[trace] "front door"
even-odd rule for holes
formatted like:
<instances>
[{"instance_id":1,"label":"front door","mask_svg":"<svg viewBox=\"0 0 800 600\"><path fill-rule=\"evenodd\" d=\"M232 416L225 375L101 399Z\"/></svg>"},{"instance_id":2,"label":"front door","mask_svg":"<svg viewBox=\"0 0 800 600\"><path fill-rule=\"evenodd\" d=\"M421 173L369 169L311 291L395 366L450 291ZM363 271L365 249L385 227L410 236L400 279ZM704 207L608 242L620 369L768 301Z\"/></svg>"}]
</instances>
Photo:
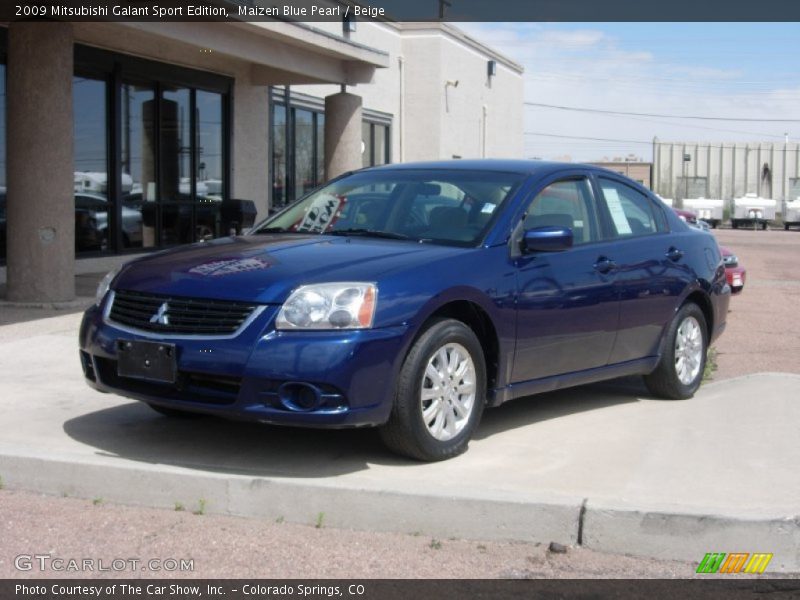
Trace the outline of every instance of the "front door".
<instances>
[{"instance_id":1,"label":"front door","mask_svg":"<svg viewBox=\"0 0 800 600\"><path fill-rule=\"evenodd\" d=\"M523 229L551 226L567 227L573 230L574 246L565 251L524 253L516 259L517 271L517 342L512 381L516 383L605 366L615 339L619 316L619 304L614 282L616 270L608 258L610 244L601 240L592 186L587 178L580 177L555 181L536 194L526 211Z\"/></svg>"}]
</instances>

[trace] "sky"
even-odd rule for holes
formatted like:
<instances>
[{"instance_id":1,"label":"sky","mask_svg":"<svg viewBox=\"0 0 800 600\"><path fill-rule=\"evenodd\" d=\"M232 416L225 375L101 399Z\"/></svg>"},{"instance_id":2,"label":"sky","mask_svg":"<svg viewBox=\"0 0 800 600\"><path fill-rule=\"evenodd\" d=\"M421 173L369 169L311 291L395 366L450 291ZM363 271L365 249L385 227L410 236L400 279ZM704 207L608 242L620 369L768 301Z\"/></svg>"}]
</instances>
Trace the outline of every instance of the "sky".
<instances>
[{"instance_id":1,"label":"sky","mask_svg":"<svg viewBox=\"0 0 800 600\"><path fill-rule=\"evenodd\" d=\"M701 119L678 119L659 116L616 115L530 106L525 107L525 158L564 159L587 161L625 157L631 154L648 162L652 157L652 140L655 135L662 141L783 142L787 133L790 141L800 141L800 23L457 23L459 28L524 66L524 98L526 102L605 111L705 117Z\"/></svg>"}]
</instances>

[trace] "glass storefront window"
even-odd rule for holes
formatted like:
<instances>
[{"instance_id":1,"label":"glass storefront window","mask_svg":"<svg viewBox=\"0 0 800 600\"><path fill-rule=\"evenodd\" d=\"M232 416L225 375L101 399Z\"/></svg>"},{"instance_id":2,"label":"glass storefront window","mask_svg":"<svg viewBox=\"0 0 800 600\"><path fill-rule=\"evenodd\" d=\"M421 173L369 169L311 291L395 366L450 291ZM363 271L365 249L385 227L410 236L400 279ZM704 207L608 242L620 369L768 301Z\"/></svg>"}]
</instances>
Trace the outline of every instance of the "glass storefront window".
<instances>
[{"instance_id":1,"label":"glass storefront window","mask_svg":"<svg viewBox=\"0 0 800 600\"><path fill-rule=\"evenodd\" d=\"M106 112L106 81L75 76L73 81L74 153L75 250L79 253L84 252L107 250L113 242L109 234L114 230L110 225L113 220L109 195L107 159Z\"/></svg>"},{"instance_id":2,"label":"glass storefront window","mask_svg":"<svg viewBox=\"0 0 800 600\"><path fill-rule=\"evenodd\" d=\"M317 172L316 183L319 185L326 181L325 172L324 149L324 137L325 115L321 113L316 113L317 133L317 155L317 166L316 168Z\"/></svg>"},{"instance_id":3,"label":"glass storefront window","mask_svg":"<svg viewBox=\"0 0 800 600\"><path fill-rule=\"evenodd\" d=\"M162 95L160 132L161 202L186 201L191 200L191 185L190 180L191 166L191 135L190 90L184 88L173 90L165 90Z\"/></svg>"},{"instance_id":4,"label":"glass storefront window","mask_svg":"<svg viewBox=\"0 0 800 600\"><path fill-rule=\"evenodd\" d=\"M389 160L390 153L389 146L389 138L390 126L364 121L362 124L362 166L366 167L386 164Z\"/></svg>"},{"instance_id":5,"label":"glass storefront window","mask_svg":"<svg viewBox=\"0 0 800 600\"><path fill-rule=\"evenodd\" d=\"M287 196L286 184L287 180L286 173L286 162L287 158L286 153L287 144L286 127L286 106L275 104L273 108L272 147L272 201L274 206L282 206L288 201Z\"/></svg>"},{"instance_id":6,"label":"glass storefront window","mask_svg":"<svg viewBox=\"0 0 800 600\"><path fill-rule=\"evenodd\" d=\"M233 80L226 77L112 53L75 44L75 75L72 79L74 139L74 180L75 250L77 254L132 250L192 242L199 239L229 234L221 221L221 203L226 199L228 159L227 97ZM6 198L5 65L0 61L0 263L6 260ZM170 84L170 70L174 70L175 77L182 85ZM148 70L150 65L155 67L152 80Z\"/></svg>"},{"instance_id":7,"label":"glass storefront window","mask_svg":"<svg viewBox=\"0 0 800 600\"><path fill-rule=\"evenodd\" d=\"M124 83L121 87L121 157L122 249L154 247L156 243L157 214L154 151L155 153L154 92L151 86L130 83Z\"/></svg>"},{"instance_id":8,"label":"glass storefront window","mask_svg":"<svg viewBox=\"0 0 800 600\"><path fill-rule=\"evenodd\" d=\"M160 108L160 200L162 204L161 244L166 246L176 244L188 243L192 241L192 214L191 207L186 211L170 205L177 202L190 202L192 198L191 163L191 94L188 88L163 90Z\"/></svg>"},{"instance_id":9,"label":"glass storefront window","mask_svg":"<svg viewBox=\"0 0 800 600\"><path fill-rule=\"evenodd\" d=\"M371 124L367 122L362 122L362 166L367 167L372 165L372 133Z\"/></svg>"},{"instance_id":10,"label":"glass storefront window","mask_svg":"<svg viewBox=\"0 0 800 600\"><path fill-rule=\"evenodd\" d=\"M374 131L374 152L373 165L381 165L387 163L387 144L388 138L386 126L376 124L373 125Z\"/></svg>"},{"instance_id":11,"label":"glass storefront window","mask_svg":"<svg viewBox=\"0 0 800 600\"><path fill-rule=\"evenodd\" d=\"M326 181L325 164L325 115L321 107L317 108L314 98L300 94L296 97L286 89L280 89L273 97L271 108L271 140L272 144L271 163L272 191L271 206L278 208L290 203ZM362 166L370 166L389 162L390 125L369 121L362 121ZM291 106L294 101L298 106Z\"/></svg>"},{"instance_id":12,"label":"glass storefront window","mask_svg":"<svg viewBox=\"0 0 800 600\"><path fill-rule=\"evenodd\" d=\"M295 199L300 197L315 187L314 138L313 113L307 110L295 109L294 114L294 142L295 146L294 185Z\"/></svg>"},{"instance_id":13,"label":"glass storefront window","mask_svg":"<svg viewBox=\"0 0 800 600\"><path fill-rule=\"evenodd\" d=\"M223 157L224 153L223 108L223 99L221 94L203 91L196 91L196 106L196 169L195 178L196 196L195 231L196 239L206 239L228 234L221 231L220 214L220 205L223 199L225 178Z\"/></svg>"}]
</instances>

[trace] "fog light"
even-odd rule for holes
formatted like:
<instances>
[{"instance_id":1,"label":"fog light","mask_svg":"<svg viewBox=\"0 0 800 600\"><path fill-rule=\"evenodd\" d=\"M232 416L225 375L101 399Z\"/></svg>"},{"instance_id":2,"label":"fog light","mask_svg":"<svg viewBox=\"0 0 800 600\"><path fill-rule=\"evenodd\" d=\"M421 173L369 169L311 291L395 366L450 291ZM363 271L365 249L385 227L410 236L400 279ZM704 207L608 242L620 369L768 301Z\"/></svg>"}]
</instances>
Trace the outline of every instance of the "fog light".
<instances>
[{"instance_id":1,"label":"fog light","mask_svg":"<svg viewBox=\"0 0 800 600\"><path fill-rule=\"evenodd\" d=\"M307 412L318 408L321 403L321 393L319 389L310 384L295 382L290 382L282 384L278 390L278 395L281 402L288 410Z\"/></svg>"}]
</instances>

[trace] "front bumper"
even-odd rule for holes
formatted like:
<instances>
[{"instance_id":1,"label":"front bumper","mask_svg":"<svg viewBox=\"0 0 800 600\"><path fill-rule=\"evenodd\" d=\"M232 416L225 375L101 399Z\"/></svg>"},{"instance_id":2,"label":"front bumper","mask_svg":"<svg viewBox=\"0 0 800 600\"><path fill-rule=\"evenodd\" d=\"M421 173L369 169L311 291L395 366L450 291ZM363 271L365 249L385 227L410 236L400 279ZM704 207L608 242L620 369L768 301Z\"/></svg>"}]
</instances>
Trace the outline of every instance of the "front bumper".
<instances>
[{"instance_id":1,"label":"front bumper","mask_svg":"<svg viewBox=\"0 0 800 600\"><path fill-rule=\"evenodd\" d=\"M246 420L312 427L374 426L386 422L391 411L397 374L410 339L407 326L354 331L280 332L273 328L279 306L268 306L233 338L201 339L188 336L156 336L116 325L105 317L101 308L93 306L84 315L80 331L80 357L87 383L93 388L161 406ZM117 344L119 340L155 340L176 344L178 379L175 385L119 376L117 372ZM316 397L306 404L291 401L291 393L297 389L316 390Z\"/></svg>"}]
</instances>

